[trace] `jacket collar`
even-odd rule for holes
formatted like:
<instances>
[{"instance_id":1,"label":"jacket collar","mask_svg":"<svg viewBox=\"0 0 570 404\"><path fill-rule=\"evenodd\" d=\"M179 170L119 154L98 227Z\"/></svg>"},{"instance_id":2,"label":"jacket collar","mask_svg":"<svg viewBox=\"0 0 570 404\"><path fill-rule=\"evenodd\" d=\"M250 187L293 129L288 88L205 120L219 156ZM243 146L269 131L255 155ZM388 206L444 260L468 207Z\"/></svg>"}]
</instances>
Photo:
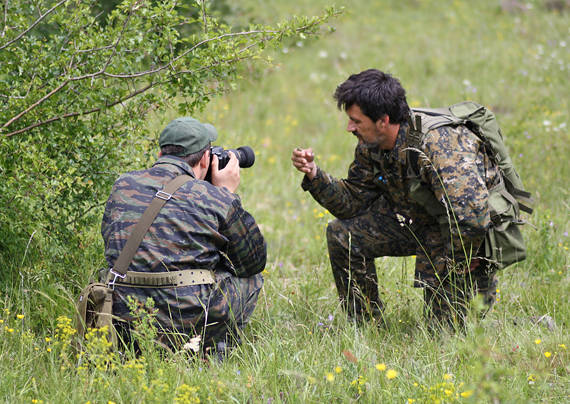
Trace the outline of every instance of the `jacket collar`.
<instances>
[{"instance_id":1,"label":"jacket collar","mask_svg":"<svg viewBox=\"0 0 570 404\"><path fill-rule=\"evenodd\" d=\"M169 155L162 156L152 165L154 166L160 165L165 169L177 175L187 174L194 178L196 178L190 165L180 158L175 156Z\"/></svg>"}]
</instances>

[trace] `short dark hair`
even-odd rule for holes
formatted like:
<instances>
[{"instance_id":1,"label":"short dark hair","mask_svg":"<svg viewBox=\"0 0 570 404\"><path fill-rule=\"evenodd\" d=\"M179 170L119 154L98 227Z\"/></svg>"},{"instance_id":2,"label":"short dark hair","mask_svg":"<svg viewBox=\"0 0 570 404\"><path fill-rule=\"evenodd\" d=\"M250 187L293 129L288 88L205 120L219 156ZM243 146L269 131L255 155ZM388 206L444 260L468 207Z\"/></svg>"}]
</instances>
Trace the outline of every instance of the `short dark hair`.
<instances>
[{"instance_id":1,"label":"short dark hair","mask_svg":"<svg viewBox=\"0 0 570 404\"><path fill-rule=\"evenodd\" d=\"M200 160L206 151L211 147L211 143L208 143L204 148L197 152L188 155L182 156L177 156L182 159L192 167L194 167ZM160 148L162 156L169 155L173 155L175 156L181 153L185 150L183 146L175 145L166 145Z\"/></svg>"},{"instance_id":2,"label":"short dark hair","mask_svg":"<svg viewBox=\"0 0 570 404\"><path fill-rule=\"evenodd\" d=\"M376 69L368 69L360 73L351 75L347 80L338 86L334 94L334 98L337 102L338 108L346 110L355 104L359 106L363 113L375 122L383 116L388 115L391 123L403 123L407 121L410 110L406 100L406 93L399 80L386 73L380 71Z\"/></svg>"}]
</instances>

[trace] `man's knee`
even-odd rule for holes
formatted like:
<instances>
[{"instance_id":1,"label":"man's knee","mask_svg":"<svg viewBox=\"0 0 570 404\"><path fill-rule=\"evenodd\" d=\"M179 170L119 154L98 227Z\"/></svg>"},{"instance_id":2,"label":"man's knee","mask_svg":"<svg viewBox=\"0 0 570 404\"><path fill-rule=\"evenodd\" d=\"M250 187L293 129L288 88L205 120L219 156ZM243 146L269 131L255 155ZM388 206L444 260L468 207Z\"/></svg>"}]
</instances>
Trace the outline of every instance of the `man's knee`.
<instances>
[{"instance_id":1,"label":"man's knee","mask_svg":"<svg viewBox=\"0 0 570 404\"><path fill-rule=\"evenodd\" d=\"M262 274L257 274L247 278L240 278L232 276L226 279L220 286L221 298L219 304L211 309L222 322L235 322L239 328L243 328L251 316L257 304L258 297L264 282Z\"/></svg>"}]
</instances>

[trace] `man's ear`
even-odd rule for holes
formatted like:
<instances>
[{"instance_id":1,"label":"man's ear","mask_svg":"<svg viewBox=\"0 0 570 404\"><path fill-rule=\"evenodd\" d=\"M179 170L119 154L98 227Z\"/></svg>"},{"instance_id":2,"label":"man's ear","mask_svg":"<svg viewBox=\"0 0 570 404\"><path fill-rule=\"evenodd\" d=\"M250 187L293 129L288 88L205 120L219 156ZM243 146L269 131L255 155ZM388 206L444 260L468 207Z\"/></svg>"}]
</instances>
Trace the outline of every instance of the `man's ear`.
<instances>
[{"instance_id":1,"label":"man's ear","mask_svg":"<svg viewBox=\"0 0 570 404\"><path fill-rule=\"evenodd\" d=\"M203 155L199 162L200 166L204 168L208 168L210 164L210 150L206 150Z\"/></svg>"},{"instance_id":2,"label":"man's ear","mask_svg":"<svg viewBox=\"0 0 570 404\"><path fill-rule=\"evenodd\" d=\"M376 121L376 123L375 123L378 129L382 129L388 126L390 122L389 117L387 114L385 114Z\"/></svg>"}]
</instances>

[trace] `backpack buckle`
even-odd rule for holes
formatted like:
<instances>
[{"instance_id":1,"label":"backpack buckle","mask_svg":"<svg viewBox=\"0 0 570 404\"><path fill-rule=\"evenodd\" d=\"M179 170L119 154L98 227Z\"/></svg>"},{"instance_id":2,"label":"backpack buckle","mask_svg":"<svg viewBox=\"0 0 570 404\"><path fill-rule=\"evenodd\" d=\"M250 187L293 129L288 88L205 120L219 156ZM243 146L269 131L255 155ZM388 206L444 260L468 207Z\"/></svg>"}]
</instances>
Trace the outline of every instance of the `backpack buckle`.
<instances>
[{"instance_id":1,"label":"backpack buckle","mask_svg":"<svg viewBox=\"0 0 570 404\"><path fill-rule=\"evenodd\" d=\"M109 273L113 275L113 279L108 282L107 286L112 290L114 290L114 287L116 282L118 278L123 279L125 279L126 275L127 274L121 274L117 272L116 272L112 269L110 269Z\"/></svg>"},{"instance_id":2,"label":"backpack buckle","mask_svg":"<svg viewBox=\"0 0 570 404\"><path fill-rule=\"evenodd\" d=\"M166 201L170 200L172 198L172 194L167 193L161 190L160 190L156 192L155 197L162 199Z\"/></svg>"}]
</instances>

